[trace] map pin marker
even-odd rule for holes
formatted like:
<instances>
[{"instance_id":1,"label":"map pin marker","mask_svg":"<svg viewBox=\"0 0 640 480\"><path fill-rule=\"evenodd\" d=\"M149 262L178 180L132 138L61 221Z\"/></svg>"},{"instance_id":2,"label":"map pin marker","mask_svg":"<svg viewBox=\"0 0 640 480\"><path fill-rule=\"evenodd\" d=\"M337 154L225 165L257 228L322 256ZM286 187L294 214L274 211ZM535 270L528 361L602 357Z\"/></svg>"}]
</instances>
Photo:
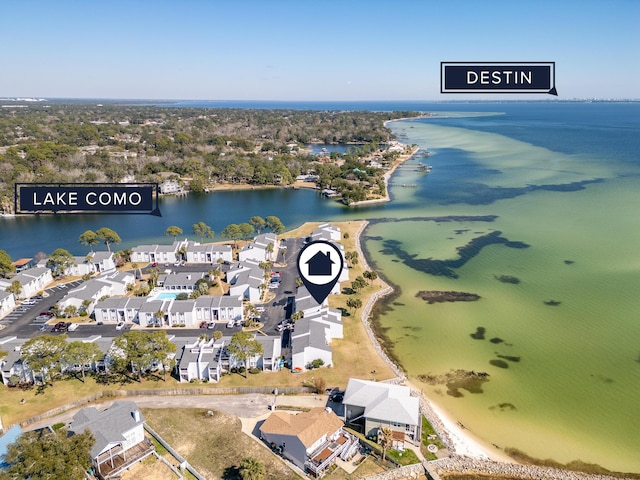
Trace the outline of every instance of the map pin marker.
<instances>
[{"instance_id":1,"label":"map pin marker","mask_svg":"<svg viewBox=\"0 0 640 480\"><path fill-rule=\"evenodd\" d=\"M298 256L297 266L300 277L304 285L308 290L312 297L320 304L325 300L337 282L343 269L344 263L342 254L337 246L330 242L321 240L308 243L302 248Z\"/></svg>"}]
</instances>

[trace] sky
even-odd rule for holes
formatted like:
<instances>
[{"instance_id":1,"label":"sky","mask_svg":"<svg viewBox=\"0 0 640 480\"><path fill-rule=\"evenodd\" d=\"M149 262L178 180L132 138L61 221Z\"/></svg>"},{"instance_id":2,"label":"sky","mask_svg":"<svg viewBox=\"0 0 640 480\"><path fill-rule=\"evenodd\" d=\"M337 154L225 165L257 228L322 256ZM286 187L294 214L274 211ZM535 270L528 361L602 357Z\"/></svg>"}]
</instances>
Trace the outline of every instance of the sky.
<instances>
[{"instance_id":1,"label":"sky","mask_svg":"<svg viewBox=\"0 0 640 480\"><path fill-rule=\"evenodd\" d=\"M486 98L497 99L506 97L440 94L440 61L511 62L555 61L558 98L640 98L640 0L501 1L497 0L294 1L284 0L80 1L57 1L5 0L0 2L0 97L172 99L218 100L444 100ZM542 94L526 98L550 99Z\"/></svg>"}]
</instances>

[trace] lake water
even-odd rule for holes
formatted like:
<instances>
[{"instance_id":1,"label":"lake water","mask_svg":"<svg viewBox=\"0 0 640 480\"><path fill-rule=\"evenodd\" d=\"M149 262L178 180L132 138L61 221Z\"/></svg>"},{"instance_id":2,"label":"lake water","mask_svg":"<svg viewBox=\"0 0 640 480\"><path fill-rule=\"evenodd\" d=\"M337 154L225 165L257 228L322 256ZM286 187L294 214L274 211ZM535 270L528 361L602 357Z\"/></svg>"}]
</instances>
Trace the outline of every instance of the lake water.
<instances>
[{"instance_id":1,"label":"lake water","mask_svg":"<svg viewBox=\"0 0 640 480\"><path fill-rule=\"evenodd\" d=\"M142 243L171 241L162 234L168 225L178 225L190 234L192 224L204 220L218 233L229 223L245 222L253 215L278 215L289 228L307 221L372 219L365 244L378 270L402 291L378 322L394 345L393 352L418 385L418 374L441 374L457 368L490 373L479 394L461 390L453 397L446 387L422 384L431 397L476 435L502 447L515 447L533 456L566 462L579 459L615 470L640 472L640 406L640 321L640 257L636 249L640 239L638 169L640 145L640 104L519 103L515 104L460 104L368 105L369 109L388 110L411 108L440 113L437 118L392 123L391 127L400 137L434 153L428 159L417 157L396 170L390 191L394 202L371 207L350 209L305 190L259 190L161 199L162 218L147 216L52 216L0 219L0 246L14 258L63 247L82 255L87 249L76 242L82 231L108 226L121 233L124 248ZM415 296L421 290L463 291L481 295L480 301L430 305ZM418 161L431 164L434 170L427 175L416 170Z\"/></svg>"}]
</instances>

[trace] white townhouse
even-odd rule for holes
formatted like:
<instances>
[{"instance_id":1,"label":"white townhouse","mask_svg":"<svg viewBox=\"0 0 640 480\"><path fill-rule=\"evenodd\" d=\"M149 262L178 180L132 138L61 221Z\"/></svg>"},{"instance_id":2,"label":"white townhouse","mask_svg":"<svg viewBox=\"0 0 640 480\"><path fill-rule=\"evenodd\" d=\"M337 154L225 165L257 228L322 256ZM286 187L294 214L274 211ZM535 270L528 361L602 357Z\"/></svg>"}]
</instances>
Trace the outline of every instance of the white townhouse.
<instances>
[{"instance_id":1,"label":"white townhouse","mask_svg":"<svg viewBox=\"0 0 640 480\"><path fill-rule=\"evenodd\" d=\"M259 262L261 262L274 259L278 249L278 245L277 236L272 233L267 233L265 234L261 234L255 237L254 242L243 247L238 254L238 258L240 261L249 260L253 260ZM272 245L271 249L269 249L268 245Z\"/></svg>"},{"instance_id":2,"label":"white townhouse","mask_svg":"<svg viewBox=\"0 0 640 480\"><path fill-rule=\"evenodd\" d=\"M204 272L174 272L174 273L158 275L157 286L161 291L172 292L180 292L189 293L195 290L197 281L204 278L207 274Z\"/></svg>"},{"instance_id":3,"label":"white townhouse","mask_svg":"<svg viewBox=\"0 0 640 480\"><path fill-rule=\"evenodd\" d=\"M53 279L51 270L45 267L36 267L24 270L18 274L10 278L0 278L0 291L4 291L15 281L19 282L21 286L21 290L17 296L18 299L23 298L28 298L45 289L49 284L53 282Z\"/></svg>"},{"instance_id":4,"label":"white townhouse","mask_svg":"<svg viewBox=\"0 0 640 480\"><path fill-rule=\"evenodd\" d=\"M186 246L186 263L217 265L222 262L232 262L232 247L229 245L216 245L214 244L202 245L196 242L189 241Z\"/></svg>"},{"instance_id":5,"label":"white townhouse","mask_svg":"<svg viewBox=\"0 0 640 480\"><path fill-rule=\"evenodd\" d=\"M173 194L182 192L182 187L177 181L173 180L166 180L159 185L159 190L161 194Z\"/></svg>"},{"instance_id":6,"label":"white townhouse","mask_svg":"<svg viewBox=\"0 0 640 480\"><path fill-rule=\"evenodd\" d=\"M231 320L240 321L244 319L244 312L242 298L239 296L210 296L204 295L197 298L195 304L195 319L197 324L203 321L210 322L227 322Z\"/></svg>"},{"instance_id":7,"label":"white townhouse","mask_svg":"<svg viewBox=\"0 0 640 480\"><path fill-rule=\"evenodd\" d=\"M74 263L65 270L64 274L70 276L77 276L90 275L96 272L95 265L91 261L90 254L86 256L74 256ZM46 259L41 262L43 265L46 264Z\"/></svg>"},{"instance_id":8,"label":"white townhouse","mask_svg":"<svg viewBox=\"0 0 640 480\"><path fill-rule=\"evenodd\" d=\"M101 251L99 252L93 252L89 260L94 266L95 272L100 273L111 273L116 271L116 267L115 260L113 253L108 251L107 252Z\"/></svg>"},{"instance_id":9,"label":"white townhouse","mask_svg":"<svg viewBox=\"0 0 640 480\"><path fill-rule=\"evenodd\" d=\"M83 283L79 286L69 291L58 303L59 312L63 312L68 306L73 306L78 310L86 301L88 304L86 310L89 315L93 312L94 306L99 299L105 296L110 296L112 292L112 284L98 279L91 279Z\"/></svg>"},{"instance_id":10,"label":"white townhouse","mask_svg":"<svg viewBox=\"0 0 640 480\"><path fill-rule=\"evenodd\" d=\"M124 295L127 291L129 285L135 284L135 274L131 271L114 271L113 273L102 275L96 279L111 285L111 291L110 295Z\"/></svg>"},{"instance_id":11,"label":"white townhouse","mask_svg":"<svg viewBox=\"0 0 640 480\"><path fill-rule=\"evenodd\" d=\"M195 308L196 302L193 298L188 300L175 300L171 302L166 312L165 318L168 325L173 327L178 326L182 326L191 327L196 326L195 323Z\"/></svg>"},{"instance_id":12,"label":"white townhouse","mask_svg":"<svg viewBox=\"0 0 640 480\"><path fill-rule=\"evenodd\" d=\"M226 347L231 341L231 336L225 336L217 340L211 339L199 339L191 343L184 344L179 351L179 357L177 357L176 368L180 382L189 382L193 380L201 380L209 382L217 382L223 372L228 371L232 368L243 367L244 363L228 353ZM281 336L269 336L255 335L254 339L261 343L264 352L247 360L247 368L259 368L265 371L274 371L281 368Z\"/></svg>"},{"instance_id":13,"label":"white townhouse","mask_svg":"<svg viewBox=\"0 0 640 480\"><path fill-rule=\"evenodd\" d=\"M152 245L142 245L134 247L130 257L132 262L141 263L174 263L182 257L180 252L184 247L186 248L187 240L182 241L176 241L169 245L160 245L156 244Z\"/></svg>"},{"instance_id":14,"label":"white townhouse","mask_svg":"<svg viewBox=\"0 0 640 480\"><path fill-rule=\"evenodd\" d=\"M102 300L96 304L93 312L97 323L116 323L121 321L129 323L138 323L138 313L141 307L147 300L145 297L129 297L115 296Z\"/></svg>"},{"instance_id":15,"label":"white townhouse","mask_svg":"<svg viewBox=\"0 0 640 480\"><path fill-rule=\"evenodd\" d=\"M1 318L8 313L16 307L14 294L3 290L0 290L0 318Z\"/></svg>"},{"instance_id":16,"label":"white townhouse","mask_svg":"<svg viewBox=\"0 0 640 480\"><path fill-rule=\"evenodd\" d=\"M257 261L253 260L245 260L237 263L231 266L230 270L226 273L226 281L230 284L229 296L240 296L252 302L261 302L261 285L267 281L264 279L265 273L259 266Z\"/></svg>"},{"instance_id":17,"label":"white townhouse","mask_svg":"<svg viewBox=\"0 0 640 480\"><path fill-rule=\"evenodd\" d=\"M291 336L291 366L294 371L303 371L313 360L321 359L325 365L332 365L332 349L329 343L336 338L343 338L343 324L340 310L328 308L326 300L321 305L310 295L306 287L299 287L294 304L294 312L303 312L303 318L296 321Z\"/></svg>"},{"instance_id":18,"label":"white townhouse","mask_svg":"<svg viewBox=\"0 0 640 480\"><path fill-rule=\"evenodd\" d=\"M148 300L142 304L138 312L138 318L140 326L144 327L155 326L161 326L165 324L166 314L173 299L169 299L163 300L158 299L154 300Z\"/></svg>"}]
</instances>

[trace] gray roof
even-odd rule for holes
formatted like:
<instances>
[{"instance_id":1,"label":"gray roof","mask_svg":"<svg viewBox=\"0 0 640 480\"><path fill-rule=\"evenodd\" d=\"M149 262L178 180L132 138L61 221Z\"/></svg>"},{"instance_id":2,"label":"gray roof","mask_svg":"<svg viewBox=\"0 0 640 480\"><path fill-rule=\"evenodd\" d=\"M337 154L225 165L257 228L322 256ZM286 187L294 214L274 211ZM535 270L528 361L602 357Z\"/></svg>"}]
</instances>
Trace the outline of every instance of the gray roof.
<instances>
[{"instance_id":1,"label":"gray roof","mask_svg":"<svg viewBox=\"0 0 640 480\"><path fill-rule=\"evenodd\" d=\"M85 407L75 414L69 428L74 433L81 433L88 429L91 431L95 439L95 443L90 452L92 457L96 457L111 444L125 441L124 434L139 425L144 423L144 417L134 402L130 401L115 401L112 406L100 412L94 407ZM138 412L139 418L138 422L134 417L134 412Z\"/></svg>"},{"instance_id":2,"label":"gray roof","mask_svg":"<svg viewBox=\"0 0 640 480\"><path fill-rule=\"evenodd\" d=\"M410 395L411 391L409 387L355 379L350 379L344 395L343 404L365 407L364 417L391 422L418 425L420 421L419 408L419 399Z\"/></svg>"},{"instance_id":3,"label":"gray roof","mask_svg":"<svg viewBox=\"0 0 640 480\"><path fill-rule=\"evenodd\" d=\"M265 247L270 243L273 243L275 248L275 244L277 240L277 236L275 234L271 233L264 233L266 234L261 234L255 237L254 242L256 246Z\"/></svg>"},{"instance_id":4,"label":"gray roof","mask_svg":"<svg viewBox=\"0 0 640 480\"><path fill-rule=\"evenodd\" d=\"M311 347L331 352L332 350L330 346L326 343L326 326L312 321L305 322L303 319L297 321L294 332L300 328L299 334L305 331L308 329L309 333L308 335L303 334L292 338L292 353L295 354L301 352L307 347Z\"/></svg>"},{"instance_id":5,"label":"gray roof","mask_svg":"<svg viewBox=\"0 0 640 480\"><path fill-rule=\"evenodd\" d=\"M75 298L83 300L92 300L94 296L102 289L106 287L111 287L110 284L97 279L91 279L84 283L83 283L81 287L72 290L61 300L63 301L70 298Z\"/></svg>"},{"instance_id":6,"label":"gray roof","mask_svg":"<svg viewBox=\"0 0 640 480\"><path fill-rule=\"evenodd\" d=\"M178 313L182 312L183 313L192 312L195 307L195 300L189 299L191 300L175 300L172 304L169 310L172 313Z\"/></svg>"},{"instance_id":7,"label":"gray roof","mask_svg":"<svg viewBox=\"0 0 640 480\"><path fill-rule=\"evenodd\" d=\"M95 252L91 260L93 262L99 262L103 260L105 260L109 258L113 255L112 252L108 252L100 251L99 252Z\"/></svg>"},{"instance_id":8,"label":"gray roof","mask_svg":"<svg viewBox=\"0 0 640 480\"><path fill-rule=\"evenodd\" d=\"M2 290L0 290L0 301L4 299L13 295L13 293Z\"/></svg>"},{"instance_id":9,"label":"gray roof","mask_svg":"<svg viewBox=\"0 0 640 480\"><path fill-rule=\"evenodd\" d=\"M171 286L194 286L197 281L205 276L207 274L204 272L179 272L171 274L163 275L159 276L163 279L163 283L164 287Z\"/></svg>"},{"instance_id":10,"label":"gray roof","mask_svg":"<svg viewBox=\"0 0 640 480\"><path fill-rule=\"evenodd\" d=\"M196 308L211 308L238 307L242 307L242 300L240 297L230 296L210 296L204 295L196 298Z\"/></svg>"},{"instance_id":11,"label":"gray roof","mask_svg":"<svg viewBox=\"0 0 640 480\"><path fill-rule=\"evenodd\" d=\"M144 297L130 297L114 296L106 299L96 304L95 309L118 309L122 310L127 309L139 309L148 300Z\"/></svg>"}]
</instances>

